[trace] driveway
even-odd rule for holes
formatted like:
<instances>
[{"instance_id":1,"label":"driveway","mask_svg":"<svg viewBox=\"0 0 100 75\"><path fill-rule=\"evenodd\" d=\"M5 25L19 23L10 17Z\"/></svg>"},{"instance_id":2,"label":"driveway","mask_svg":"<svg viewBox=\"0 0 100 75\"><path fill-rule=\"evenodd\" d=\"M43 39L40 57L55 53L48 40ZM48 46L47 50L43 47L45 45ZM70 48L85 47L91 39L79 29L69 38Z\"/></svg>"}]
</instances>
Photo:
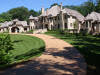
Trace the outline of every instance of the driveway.
<instances>
[{"instance_id":1,"label":"driveway","mask_svg":"<svg viewBox=\"0 0 100 75\"><path fill-rule=\"evenodd\" d=\"M42 41L43 39L46 45L46 49L45 51L40 57L34 58L27 62L22 63L12 67L8 68L4 70L0 71L0 75L86 75L86 64L83 57L78 51L77 49L76 49L71 45L62 40L55 38L55 37L43 34L28 34L31 36L35 36L42 39Z\"/></svg>"}]
</instances>

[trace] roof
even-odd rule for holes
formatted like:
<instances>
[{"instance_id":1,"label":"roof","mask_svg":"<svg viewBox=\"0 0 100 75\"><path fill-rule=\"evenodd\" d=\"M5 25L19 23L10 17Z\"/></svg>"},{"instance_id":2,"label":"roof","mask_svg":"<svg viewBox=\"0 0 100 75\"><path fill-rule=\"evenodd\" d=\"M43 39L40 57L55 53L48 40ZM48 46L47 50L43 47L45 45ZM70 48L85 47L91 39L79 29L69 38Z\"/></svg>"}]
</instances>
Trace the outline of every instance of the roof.
<instances>
[{"instance_id":1,"label":"roof","mask_svg":"<svg viewBox=\"0 0 100 75\"><path fill-rule=\"evenodd\" d=\"M95 12L91 12L91 14L88 14L86 18L84 19L87 20L91 20L96 21L100 21L100 13Z\"/></svg>"},{"instance_id":2,"label":"roof","mask_svg":"<svg viewBox=\"0 0 100 75\"><path fill-rule=\"evenodd\" d=\"M8 26L13 24L13 22L11 21L7 22L7 21L3 23L2 22L0 27L8 27Z\"/></svg>"},{"instance_id":3,"label":"roof","mask_svg":"<svg viewBox=\"0 0 100 75\"><path fill-rule=\"evenodd\" d=\"M27 23L27 21L20 21L16 19L17 20L8 21L4 22L5 23L0 23L1 26L0 27L7 27L14 24L15 21L16 21L16 25L28 26Z\"/></svg>"},{"instance_id":4,"label":"roof","mask_svg":"<svg viewBox=\"0 0 100 75\"><path fill-rule=\"evenodd\" d=\"M17 20L16 25L28 26L26 21L18 21Z\"/></svg>"},{"instance_id":5,"label":"roof","mask_svg":"<svg viewBox=\"0 0 100 75\"><path fill-rule=\"evenodd\" d=\"M38 20L38 17L33 17L32 15L28 18L31 19Z\"/></svg>"},{"instance_id":6,"label":"roof","mask_svg":"<svg viewBox=\"0 0 100 75\"><path fill-rule=\"evenodd\" d=\"M41 16L49 16L47 15L57 16L57 14L59 14L61 9L60 6L56 5L52 7L51 8L46 10L47 11L43 11L45 12L40 15Z\"/></svg>"},{"instance_id":7,"label":"roof","mask_svg":"<svg viewBox=\"0 0 100 75\"><path fill-rule=\"evenodd\" d=\"M40 15L41 16L58 16L56 15L60 13L60 11L64 12L62 13L68 13L66 14L71 15L75 17L80 21L84 21L84 19L85 19L83 15L78 12L78 11L67 8L61 10L61 9L61 7L57 5L56 5L52 7L51 8L46 10L47 11L43 11L45 12Z\"/></svg>"},{"instance_id":8,"label":"roof","mask_svg":"<svg viewBox=\"0 0 100 75\"><path fill-rule=\"evenodd\" d=\"M70 8L66 8L62 10L63 13L67 13L67 14L75 17L80 21L84 21L85 17L77 11L76 10L68 9Z\"/></svg>"}]
</instances>

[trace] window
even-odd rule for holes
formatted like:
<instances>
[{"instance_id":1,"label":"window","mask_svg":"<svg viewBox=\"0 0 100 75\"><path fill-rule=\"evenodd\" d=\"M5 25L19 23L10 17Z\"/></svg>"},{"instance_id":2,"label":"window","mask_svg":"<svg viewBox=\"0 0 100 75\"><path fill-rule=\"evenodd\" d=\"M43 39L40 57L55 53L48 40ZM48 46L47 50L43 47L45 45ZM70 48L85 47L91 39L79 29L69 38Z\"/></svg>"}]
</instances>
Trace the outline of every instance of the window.
<instances>
[{"instance_id":1,"label":"window","mask_svg":"<svg viewBox=\"0 0 100 75\"><path fill-rule=\"evenodd\" d=\"M86 21L86 27L88 27L88 21Z\"/></svg>"},{"instance_id":2,"label":"window","mask_svg":"<svg viewBox=\"0 0 100 75\"><path fill-rule=\"evenodd\" d=\"M67 17L68 16L64 15L64 18L67 19Z\"/></svg>"},{"instance_id":3,"label":"window","mask_svg":"<svg viewBox=\"0 0 100 75\"><path fill-rule=\"evenodd\" d=\"M27 29L28 28L24 28L25 32Z\"/></svg>"},{"instance_id":4,"label":"window","mask_svg":"<svg viewBox=\"0 0 100 75\"><path fill-rule=\"evenodd\" d=\"M60 24L58 24L58 29L60 29Z\"/></svg>"},{"instance_id":5,"label":"window","mask_svg":"<svg viewBox=\"0 0 100 75\"><path fill-rule=\"evenodd\" d=\"M67 28L67 23L65 23L65 28Z\"/></svg>"},{"instance_id":6,"label":"window","mask_svg":"<svg viewBox=\"0 0 100 75\"><path fill-rule=\"evenodd\" d=\"M16 22L14 22L14 24L15 26Z\"/></svg>"},{"instance_id":7,"label":"window","mask_svg":"<svg viewBox=\"0 0 100 75\"><path fill-rule=\"evenodd\" d=\"M55 17L55 22L57 19L57 17Z\"/></svg>"},{"instance_id":8,"label":"window","mask_svg":"<svg viewBox=\"0 0 100 75\"><path fill-rule=\"evenodd\" d=\"M73 25L71 22L70 24L71 28Z\"/></svg>"}]
</instances>

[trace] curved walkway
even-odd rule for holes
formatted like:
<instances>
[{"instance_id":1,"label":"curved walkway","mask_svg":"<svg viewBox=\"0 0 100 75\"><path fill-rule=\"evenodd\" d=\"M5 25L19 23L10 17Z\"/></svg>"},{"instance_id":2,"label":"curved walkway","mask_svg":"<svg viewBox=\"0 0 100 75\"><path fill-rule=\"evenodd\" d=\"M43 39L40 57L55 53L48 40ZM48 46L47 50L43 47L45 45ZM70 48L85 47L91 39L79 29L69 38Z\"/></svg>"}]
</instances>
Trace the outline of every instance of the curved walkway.
<instances>
[{"instance_id":1,"label":"curved walkway","mask_svg":"<svg viewBox=\"0 0 100 75\"><path fill-rule=\"evenodd\" d=\"M46 44L46 50L40 57L34 58L28 62L22 63L13 67L9 68L8 69L4 71L0 71L0 75L86 75L86 64L83 57L80 54L73 46L69 44L62 40L58 39L54 37L43 34L33 34L35 35L30 34L31 36L35 36L40 38L44 40Z\"/></svg>"}]
</instances>

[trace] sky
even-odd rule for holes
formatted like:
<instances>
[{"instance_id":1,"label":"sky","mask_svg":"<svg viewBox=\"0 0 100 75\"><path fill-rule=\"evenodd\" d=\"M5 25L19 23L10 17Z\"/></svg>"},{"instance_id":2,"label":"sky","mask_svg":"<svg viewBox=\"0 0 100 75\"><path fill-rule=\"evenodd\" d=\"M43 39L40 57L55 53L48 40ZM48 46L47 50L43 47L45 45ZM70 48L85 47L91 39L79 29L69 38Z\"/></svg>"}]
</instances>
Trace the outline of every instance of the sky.
<instances>
[{"instance_id":1,"label":"sky","mask_svg":"<svg viewBox=\"0 0 100 75\"><path fill-rule=\"evenodd\" d=\"M24 6L28 8L29 10L32 9L37 10L35 11L41 10L41 7L47 8L51 6L50 5L54 4L52 3L56 3L60 4L62 1L63 5L79 5L88 0L0 0L0 13L5 12L11 9L12 8L21 7L19 6Z\"/></svg>"}]
</instances>

